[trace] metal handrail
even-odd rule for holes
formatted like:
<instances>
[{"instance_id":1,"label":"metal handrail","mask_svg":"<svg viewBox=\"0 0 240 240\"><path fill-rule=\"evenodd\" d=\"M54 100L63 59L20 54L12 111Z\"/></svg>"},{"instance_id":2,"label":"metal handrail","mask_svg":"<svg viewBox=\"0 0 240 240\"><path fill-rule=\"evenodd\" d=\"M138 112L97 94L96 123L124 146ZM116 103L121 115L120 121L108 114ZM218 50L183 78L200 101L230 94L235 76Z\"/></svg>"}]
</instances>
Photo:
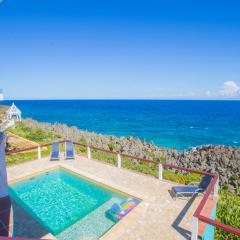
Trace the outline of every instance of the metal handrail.
<instances>
[{"instance_id":1,"label":"metal handrail","mask_svg":"<svg viewBox=\"0 0 240 240\"><path fill-rule=\"evenodd\" d=\"M39 148L37 147L47 147L52 145L52 143L47 143L49 144L43 144L39 145L41 144L35 146L21 149L16 149L15 151L15 149L7 151L6 150L6 155L10 155L12 154L19 153L32 150L37 149ZM64 140L60 141L59 142L59 143L63 143L66 141Z\"/></svg>"}]
</instances>

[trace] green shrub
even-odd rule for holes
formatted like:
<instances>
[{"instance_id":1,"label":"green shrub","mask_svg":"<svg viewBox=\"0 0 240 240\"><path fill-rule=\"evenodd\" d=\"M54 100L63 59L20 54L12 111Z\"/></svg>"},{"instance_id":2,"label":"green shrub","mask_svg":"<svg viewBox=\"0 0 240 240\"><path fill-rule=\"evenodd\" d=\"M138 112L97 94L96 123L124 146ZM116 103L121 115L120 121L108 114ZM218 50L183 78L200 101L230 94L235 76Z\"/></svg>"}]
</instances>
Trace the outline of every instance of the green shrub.
<instances>
[{"instance_id":1,"label":"green shrub","mask_svg":"<svg viewBox=\"0 0 240 240\"><path fill-rule=\"evenodd\" d=\"M25 138L28 132L30 132L32 129L28 127L24 124L22 122L18 122L16 126L12 128L8 129L8 131L12 132L12 133Z\"/></svg>"},{"instance_id":2,"label":"green shrub","mask_svg":"<svg viewBox=\"0 0 240 240\"><path fill-rule=\"evenodd\" d=\"M149 151L145 154L148 156L152 158L156 157L155 156L153 152L151 151Z\"/></svg>"},{"instance_id":3,"label":"green shrub","mask_svg":"<svg viewBox=\"0 0 240 240\"><path fill-rule=\"evenodd\" d=\"M238 175L235 175L231 176L230 180L231 178L231 180L235 180L235 181L240 179L240 176Z\"/></svg>"},{"instance_id":4,"label":"green shrub","mask_svg":"<svg viewBox=\"0 0 240 240\"><path fill-rule=\"evenodd\" d=\"M200 182L201 178L201 176L200 174L192 173L185 173L187 174L181 173L176 173L170 170L166 169L164 169L163 174L163 178L167 180L181 184L186 185L190 184L192 182Z\"/></svg>"},{"instance_id":5,"label":"green shrub","mask_svg":"<svg viewBox=\"0 0 240 240\"><path fill-rule=\"evenodd\" d=\"M38 155L37 150L35 150L35 151L19 153L14 154L10 155L7 155L6 158L6 162L7 166L9 166L13 165L18 164L29 161L36 159L37 159Z\"/></svg>"},{"instance_id":6,"label":"green shrub","mask_svg":"<svg viewBox=\"0 0 240 240\"><path fill-rule=\"evenodd\" d=\"M62 135L60 134L55 134L55 137L59 139L63 138L62 137Z\"/></svg>"},{"instance_id":7,"label":"green shrub","mask_svg":"<svg viewBox=\"0 0 240 240\"><path fill-rule=\"evenodd\" d=\"M163 157L163 156L159 158L156 158L156 161L162 163L166 163L166 157Z\"/></svg>"},{"instance_id":8,"label":"green shrub","mask_svg":"<svg viewBox=\"0 0 240 240\"><path fill-rule=\"evenodd\" d=\"M6 149L9 149L11 146L12 145L8 142L6 142Z\"/></svg>"},{"instance_id":9,"label":"green shrub","mask_svg":"<svg viewBox=\"0 0 240 240\"><path fill-rule=\"evenodd\" d=\"M85 138L81 138L79 141L79 143L83 144L87 144L87 140Z\"/></svg>"},{"instance_id":10,"label":"green shrub","mask_svg":"<svg viewBox=\"0 0 240 240\"><path fill-rule=\"evenodd\" d=\"M220 192L218 201L217 210L217 220L226 224L234 227L240 229L240 196L235 194L233 194L227 191L222 189ZM240 238L240 237L237 236L225 231L218 228L216 228L216 232L215 237L216 240L239 240Z\"/></svg>"},{"instance_id":11,"label":"green shrub","mask_svg":"<svg viewBox=\"0 0 240 240\"><path fill-rule=\"evenodd\" d=\"M105 152L97 150L93 150L92 148L92 158L95 159L103 161L107 163L109 163L115 165L116 161L116 157L117 158L115 154Z\"/></svg>"},{"instance_id":12,"label":"green shrub","mask_svg":"<svg viewBox=\"0 0 240 240\"><path fill-rule=\"evenodd\" d=\"M86 158L87 154L87 147L76 145L74 145L74 149L76 154L83 156L85 156Z\"/></svg>"},{"instance_id":13,"label":"green shrub","mask_svg":"<svg viewBox=\"0 0 240 240\"><path fill-rule=\"evenodd\" d=\"M38 152L37 150L33 150L33 151L17 153L16 154L8 155L6 157L6 162L7 166L10 166L22 163L29 161L36 160L38 157ZM46 148L42 149L41 154L42 157L46 157L50 155L51 149L50 147Z\"/></svg>"},{"instance_id":14,"label":"green shrub","mask_svg":"<svg viewBox=\"0 0 240 240\"><path fill-rule=\"evenodd\" d=\"M32 130L27 133L26 138L33 141L38 142L44 142L45 139L51 137L52 139L52 134L50 133L46 134L48 133L46 133L42 130L38 128L33 130Z\"/></svg>"},{"instance_id":15,"label":"green shrub","mask_svg":"<svg viewBox=\"0 0 240 240\"><path fill-rule=\"evenodd\" d=\"M34 129L27 127L24 123L20 122L18 122L16 126L17 127L11 128L8 131L14 134L27 139L41 144L42 143L47 143L53 141L57 138L58 139L62 136L58 134L56 134L53 132L46 132L39 128Z\"/></svg>"},{"instance_id":16,"label":"green shrub","mask_svg":"<svg viewBox=\"0 0 240 240\"><path fill-rule=\"evenodd\" d=\"M157 164L140 161L125 157L123 157L122 160L122 167L146 174L149 174L153 176L158 177L158 168ZM163 169L163 177L165 180L169 180L177 183L184 184L188 184L191 182L199 182L201 178L201 175L193 173L189 174L190 173L185 174L181 173L176 173L167 169ZM165 158L161 158L159 162L165 161Z\"/></svg>"},{"instance_id":17,"label":"green shrub","mask_svg":"<svg viewBox=\"0 0 240 240\"><path fill-rule=\"evenodd\" d=\"M157 169L155 165L156 164L140 161L136 160L126 157L122 157L122 167L125 168L130 169L134 171L140 172L145 174L149 174L153 176L157 177L158 171L157 173Z\"/></svg>"},{"instance_id":18,"label":"green shrub","mask_svg":"<svg viewBox=\"0 0 240 240\"><path fill-rule=\"evenodd\" d=\"M112 151L114 150L115 146L113 143L109 143L108 146L109 150Z\"/></svg>"}]
</instances>

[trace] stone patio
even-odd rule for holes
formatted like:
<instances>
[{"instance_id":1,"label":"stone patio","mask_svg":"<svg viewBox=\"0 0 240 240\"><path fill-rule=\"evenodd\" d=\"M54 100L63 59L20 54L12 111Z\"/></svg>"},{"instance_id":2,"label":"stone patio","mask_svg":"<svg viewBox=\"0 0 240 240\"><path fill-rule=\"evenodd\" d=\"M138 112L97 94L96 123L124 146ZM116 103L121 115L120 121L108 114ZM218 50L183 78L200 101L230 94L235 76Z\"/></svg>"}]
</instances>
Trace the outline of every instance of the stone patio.
<instances>
[{"instance_id":1,"label":"stone patio","mask_svg":"<svg viewBox=\"0 0 240 240\"><path fill-rule=\"evenodd\" d=\"M84 157L76 156L75 160L71 160L49 161L49 157L40 160L36 160L7 168L8 178L8 182L11 183L27 176L32 175L45 170L59 166L67 168L79 174L139 198L143 201L130 213L103 236L100 240L115 240L119 239L130 240L174 240L189 239L191 230L192 218L193 213L197 206L201 197L193 199L179 199L175 200L171 197L170 190L172 186L177 184L166 181L160 181L154 177L138 173L122 168L120 169L96 160L90 160ZM50 239L54 239L54 237L44 229L22 209L14 203L14 229L16 237L26 237Z\"/></svg>"}]
</instances>

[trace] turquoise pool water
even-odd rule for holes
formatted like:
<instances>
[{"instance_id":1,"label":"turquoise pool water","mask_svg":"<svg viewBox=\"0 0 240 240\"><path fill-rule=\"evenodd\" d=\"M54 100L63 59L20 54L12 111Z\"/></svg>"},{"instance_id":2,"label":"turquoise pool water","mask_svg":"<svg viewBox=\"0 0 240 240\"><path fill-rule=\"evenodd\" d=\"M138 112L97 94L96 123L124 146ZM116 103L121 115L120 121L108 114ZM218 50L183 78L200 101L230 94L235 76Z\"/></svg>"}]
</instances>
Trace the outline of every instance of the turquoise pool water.
<instances>
[{"instance_id":1,"label":"turquoise pool water","mask_svg":"<svg viewBox=\"0 0 240 240\"><path fill-rule=\"evenodd\" d=\"M127 196L117 193L83 178L77 176L70 172L63 169L57 169L13 184L9 188L9 195L47 230L59 239L73 240L76 239L97 239L112 227L115 223L105 216L105 212L109 209L114 202L120 202L127 198Z\"/></svg>"}]
</instances>

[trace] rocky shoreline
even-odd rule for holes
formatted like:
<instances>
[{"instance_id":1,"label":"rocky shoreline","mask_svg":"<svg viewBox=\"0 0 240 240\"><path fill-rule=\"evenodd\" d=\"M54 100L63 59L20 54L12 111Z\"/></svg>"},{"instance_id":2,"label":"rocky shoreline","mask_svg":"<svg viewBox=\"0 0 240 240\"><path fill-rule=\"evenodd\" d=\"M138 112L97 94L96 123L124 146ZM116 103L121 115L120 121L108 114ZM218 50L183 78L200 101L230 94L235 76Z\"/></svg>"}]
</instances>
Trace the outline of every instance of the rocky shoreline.
<instances>
[{"instance_id":1,"label":"rocky shoreline","mask_svg":"<svg viewBox=\"0 0 240 240\"><path fill-rule=\"evenodd\" d=\"M240 147L236 147L215 145L209 145L198 147L181 152L174 149L163 148L157 146L152 143L148 143L137 138L129 137L122 137L118 138L112 135L108 135L98 134L93 132L83 131L74 126L70 127L64 124L57 123L53 124L40 122L30 119L23 119L23 123L27 126L34 129L39 128L47 132L53 132L65 139L69 139L73 141L80 141L101 148L113 150L143 158L164 161L171 164L198 169L205 171L219 174L221 187L222 186L228 185L232 192L236 192L240 187Z\"/></svg>"}]
</instances>

